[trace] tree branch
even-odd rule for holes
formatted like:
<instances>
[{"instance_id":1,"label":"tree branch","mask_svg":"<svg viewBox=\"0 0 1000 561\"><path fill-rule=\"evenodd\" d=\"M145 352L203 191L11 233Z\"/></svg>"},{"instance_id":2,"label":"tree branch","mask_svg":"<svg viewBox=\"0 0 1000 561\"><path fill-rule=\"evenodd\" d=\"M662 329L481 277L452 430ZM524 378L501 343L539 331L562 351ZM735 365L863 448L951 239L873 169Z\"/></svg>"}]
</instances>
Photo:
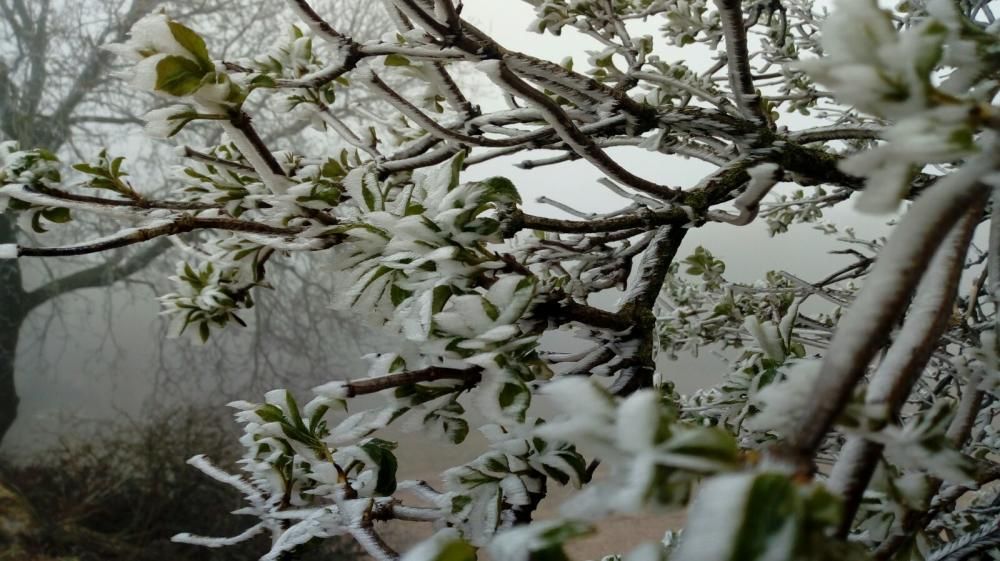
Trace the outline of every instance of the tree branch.
<instances>
[{"instance_id":1,"label":"tree branch","mask_svg":"<svg viewBox=\"0 0 1000 561\"><path fill-rule=\"evenodd\" d=\"M343 397L348 398L375 393L388 389L420 383L449 379L463 381L469 386L477 384L481 379L482 367L476 366L463 369L433 366L422 369L389 374L381 376L360 379L343 382L334 382Z\"/></svg>"},{"instance_id":2,"label":"tree branch","mask_svg":"<svg viewBox=\"0 0 1000 561\"><path fill-rule=\"evenodd\" d=\"M746 31L743 19L741 0L714 0L719 12L725 39L730 85L737 105L743 114L749 117L759 125L771 126L768 117L764 112L761 103L760 97L754 86L749 61Z\"/></svg>"},{"instance_id":3,"label":"tree branch","mask_svg":"<svg viewBox=\"0 0 1000 561\"><path fill-rule=\"evenodd\" d=\"M228 218L202 218L185 215L169 220L164 220L147 226L127 229L105 238L79 244L59 247L31 247L17 246L17 257L59 257L83 255L97 253L140 243L164 236L174 235L201 229L223 230L284 237L293 236L301 232L302 228L280 228L260 223Z\"/></svg>"},{"instance_id":4,"label":"tree branch","mask_svg":"<svg viewBox=\"0 0 1000 561\"><path fill-rule=\"evenodd\" d=\"M555 101L526 83L517 76L501 61L488 61L480 64L480 69L484 71L490 79L505 90L525 99L536 106L545 120L552 126L556 133L571 149L603 172L610 178L632 188L665 200L674 200L681 194L680 190L650 182L635 175L623 168L600 148L572 122Z\"/></svg>"},{"instance_id":5,"label":"tree branch","mask_svg":"<svg viewBox=\"0 0 1000 561\"><path fill-rule=\"evenodd\" d=\"M47 301L73 291L81 289L108 286L125 279L145 268L153 261L172 246L166 239L160 239L123 261L113 260L85 269L51 281L27 294L25 298L28 309L32 309Z\"/></svg>"}]
</instances>

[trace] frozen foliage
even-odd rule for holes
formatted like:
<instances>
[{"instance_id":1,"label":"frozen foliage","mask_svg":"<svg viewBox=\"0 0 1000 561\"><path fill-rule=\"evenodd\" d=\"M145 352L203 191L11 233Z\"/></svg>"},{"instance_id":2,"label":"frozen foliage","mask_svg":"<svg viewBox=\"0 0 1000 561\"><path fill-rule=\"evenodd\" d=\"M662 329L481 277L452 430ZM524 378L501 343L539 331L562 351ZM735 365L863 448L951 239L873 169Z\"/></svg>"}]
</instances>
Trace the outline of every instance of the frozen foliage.
<instances>
[{"instance_id":1,"label":"frozen foliage","mask_svg":"<svg viewBox=\"0 0 1000 561\"><path fill-rule=\"evenodd\" d=\"M558 35L567 26L598 42L601 49L557 64L506 49L462 19L461 4L446 0L385 0L398 32L361 43L329 25L306 0L287 0L302 22L261 54L241 61L217 61L197 32L161 13L141 19L126 42L109 48L129 62L133 85L171 102L145 115L147 134L176 141L193 121L216 124L224 135L215 146L179 146L179 161L163 198L152 198L129 178L123 158L104 153L73 166L76 184L66 187L54 155L7 142L0 144L0 207L36 233L89 212L121 225L111 235L59 248L0 244L3 259L96 253L167 236L184 236L189 260L177 266L174 291L159 298L174 332L205 338L245 315L257 290L271 287L270 264L295 254L310 255L335 285L328 303L383 329L400 343L373 356L367 377L321 384L301 401L284 389L232 404L245 453L234 469L219 468L200 455L191 466L244 494L248 529L233 537L176 536L175 541L218 548L266 534L271 543L260 559L281 560L309 542L348 535L377 560L467 561L484 552L497 561L564 560L563 543L594 531L607 515L691 508L687 527L658 544L622 544L615 561L708 561L965 558L996 542L995 459L1000 451L996 298L1000 293L1000 201L984 212L991 191L1000 190L997 91L1000 62L992 2L910 1L890 12L871 0L838 0L829 13L809 1L528 0L537 15L530 28ZM709 221L734 229L761 218L774 235L804 221L840 241L853 261L815 282L776 270L754 283L734 283L724 262L703 246L678 257L681 243ZM469 182L463 170L493 158L517 154L525 170L580 159L604 175L600 182L626 204L592 215L551 197L539 199L572 218L527 214L518 187L504 177ZM439 482L400 480L396 443L384 437L391 423L461 444L474 429L488 442L480 456L444 470ZM339 149L318 154L316 145L272 151L255 128L247 101L271 96L292 116L339 140ZM661 158L698 158L715 170L690 185L667 185L632 173L605 150L617 146L640 147ZM723 383L680 396L655 358L724 349L731 360ZM824 220L824 212L856 193L861 210L886 213L913 199L889 239L865 240ZM485 113L451 77L460 63L502 92L509 107ZM380 522L430 524L435 535L401 555L382 540ZM363 127L348 121L331 104L345 87L374 97ZM575 488L553 518L537 521L537 507L555 484ZM714 52L704 68L676 59L661 43ZM581 340L579 352L557 352L541 342L557 331ZM623 291L613 310L591 305L589 296L611 287ZM808 115L816 127L780 123L782 111ZM989 222L987 249L972 243L978 225ZM659 21L657 36L639 34L638 20ZM538 396L554 403L556 414L539 419ZM395 91L399 79L416 85L414 96ZM354 397L377 394L374 406L359 408ZM475 427L465 413L471 406L486 420Z\"/></svg>"},{"instance_id":2,"label":"frozen foliage","mask_svg":"<svg viewBox=\"0 0 1000 561\"><path fill-rule=\"evenodd\" d=\"M820 365L818 361L798 361L787 368L782 380L774 380L755 395L750 403L761 409L761 413L751 417L748 427L760 431L773 431L780 434L791 430L797 422L802 422L805 418L805 412L810 405L811 391L815 384Z\"/></svg>"},{"instance_id":3,"label":"frozen foliage","mask_svg":"<svg viewBox=\"0 0 1000 561\"><path fill-rule=\"evenodd\" d=\"M914 168L930 163L953 162L976 151L974 136L976 107L990 96L979 89L973 76L982 63L974 53L977 48L973 36L988 41L989 35L973 25L967 25L949 0L930 0L927 15L901 31L897 29L889 12L881 9L874 0L845 0L823 26L822 44L826 57L800 65L820 83L828 85L841 100L871 114L893 120L894 124L885 133L885 145L851 156L841 165L844 171L869 178L864 196L859 199L859 208L871 212L888 212L896 209L908 186ZM935 73L947 72L948 76L941 84L935 84Z\"/></svg>"}]
</instances>

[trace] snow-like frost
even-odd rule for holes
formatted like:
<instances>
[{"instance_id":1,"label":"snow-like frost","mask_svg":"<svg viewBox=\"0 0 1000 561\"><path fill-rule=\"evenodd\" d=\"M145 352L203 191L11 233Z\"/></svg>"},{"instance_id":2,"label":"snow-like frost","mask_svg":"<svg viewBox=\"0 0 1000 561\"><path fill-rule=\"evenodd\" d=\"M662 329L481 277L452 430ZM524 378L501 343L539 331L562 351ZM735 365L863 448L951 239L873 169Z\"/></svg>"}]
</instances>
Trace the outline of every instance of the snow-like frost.
<instances>
[{"instance_id":1,"label":"snow-like frost","mask_svg":"<svg viewBox=\"0 0 1000 561\"><path fill-rule=\"evenodd\" d=\"M271 169L271 168L248 137L239 129L228 121L218 121L229 138L236 146L240 152L250 163L265 185L275 194L284 194L291 185L291 181L285 176Z\"/></svg>"},{"instance_id":2,"label":"snow-like frost","mask_svg":"<svg viewBox=\"0 0 1000 561\"><path fill-rule=\"evenodd\" d=\"M655 443L656 437L660 427L660 408L658 392L651 390L635 392L620 404L616 423L617 443L622 449L635 452L639 452L650 449Z\"/></svg>"},{"instance_id":3,"label":"snow-like frost","mask_svg":"<svg viewBox=\"0 0 1000 561\"><path fill-rule=\"evenodd\" d=\"M399 561L432 561L438 558L439 554L449 545L460 541L460 536L457 530L453 528L445 528L440 530L429 538L422 541L405 553Z\"/></svg>"},{"instance_id":4,"label":"snow-like frost","mask_svg":"<svg viewBox=\"0 0 1000 561\"><path fill-rule=\"evenodd\" d=\"M333 381L313 388L313 392L322 396L334 399L344 399L348 397L348 384L343 381Z\"/></svg>"},{"instance_id":5,"label":"snow-like frost","mask_svg":"<svg viewBox=\"0 0 1000 561\"><path fill-rule=\"evenodd\" d=\"M622 561L662 561L664 558L664 551L663 544L656 542L647 541L640 544L634 548L622 558Z\"/></svg>"},{"instance_id":6,"label":"snow-like frost","mask_svg":"<svg viewBox=\"0 0 1000 561\"><path fill-rule=\"evenodd\" d=\"M785 380L772 382L753 397L752 402L762 410L747 421L747 426L753 430L762 431L774 431L781 433L795 428L806 415L814 387L819 373L820 361L816 360L798 361L787 371Z\"/></svg>"},{"instance_id":7,"label":"snow-like frost","mask_svg":"<svg viewBox=\"0 0 1000 561\"><path fill-rule=\"evenodd\" d=\"M254 537L264 531L266 527L261 523L257 523L238 535L226 538L200 536L187 533L180 533L171 537L172 542L215 548L229 546L244 542Z\"/></svg>"},{"instance_id":8,"label":"snow-like frost","mask_svg":"<svg viewBox=\"0 0 1000 561\"><path fill-rule=\"evenodd\" d=\"M178 131L183 125L187 118L193 114L191 108L185 105L177 104L149 111L143 116L143 120L147 122L143 131L152 138L163 139L170 137Z\"/></svg>"},{"instance_id":9,"label":"snow-like frost","mask_svg":"<svg viewBox=\"0 0 1000 561\"><path fill-rule=\"evenodd\" d=\"M676 557L676 561L723 561L731 558L742 521L741 517L749 497L749 491L754 482L754 476L750 474L733 474L712 478L703 485L696 498L687 521L687 529L681 537L677 552L672 558Z\"/></svg>"},{"instance_id":10,"label":"snow-like frost","mask_svg":"<svg viewBox=\"0 0 1000 561\"><path fill-rule=\"evenodd\" d=\"M17 259L18 255L18 246L15 244L0 244L0 259Z\"/></svg>"}]
</instances>

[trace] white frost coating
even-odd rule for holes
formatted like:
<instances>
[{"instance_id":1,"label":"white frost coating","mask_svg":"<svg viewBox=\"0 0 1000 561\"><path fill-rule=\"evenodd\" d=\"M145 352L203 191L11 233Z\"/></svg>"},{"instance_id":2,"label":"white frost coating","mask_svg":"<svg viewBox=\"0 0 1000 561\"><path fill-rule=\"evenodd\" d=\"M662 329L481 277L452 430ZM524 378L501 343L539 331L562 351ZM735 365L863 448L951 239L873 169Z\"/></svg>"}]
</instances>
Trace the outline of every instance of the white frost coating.
<instances>
[{"instance_id":1,"label":"white frost coating","mask_svg":"<svg viewBox=\"0 0 1000 561\"><path fill-rule=\"evenodd\" d=\"M851 487L858 472L856 466L867 461L870 451L863 436L850 435L842 447L827 482L827 488L833 493L844 496Z\"/></svg>"},{"instance_id":2,"label":"white frost coating","mask_svg":"<svg viewBox=\"0 0 1000 561\"><path fill-rule=\"evenodd\" d=\"M60 207L85 211L102 215L136 219L150 216L150 211L137 209L130 207L68 200L32 191L25 185L19 184L11 184L0 188L0 195L39 206Z\"/></svg>"},{"instance_id":3,"label":"white frost coating","mask_svg":"<svg viewBox=\"0 0 1000 561\"><path fill-rule=\"evenodd\" d=\"M744 326L747 330L756 340L758 344L767 356L776 362L783 363L786 357L779 328L771 322L760 323L758 319L755 315L748 315L744 322Z\"/></svg>"},{"instance_id":4,"label":"white frost coating","mask_svg":"<svg viewBox=\"0 0 1000 561\"><path fill-rule=\"evenodd\" d=\"M322 240L311 237L306 239L287 237L278 237L258 234L244 233L243 236L247 241L264 246L283 251L310 251L322 249L326 243Z\"/></svg>"},{"instance_id":5,"label":"white frost coating","mask_svg":"<svg viewBox=\"0 0 1000 561\"><path fill-rule=\"evenodd\" d=\"M762 163L748 169L747 172L751 179L746 190L734 200L734 204L739 208L749 208L756 205L767 193L776 182L779 176L780 168L777 164L771 163Z\"/></svg>"},{"instance_id":6,"label":"white frost coating","mask_svg":"<svg viewBox=\"0 0 1000 561\"><path fill-rule=\"evenodd\" d=\"M556 380L544 386L543 393L552 399L553 403L566 412L586 416L606 417L612 415L614 410L614 404L608 395L599 391L592 382L585 378L577 377L569 377Z\"/></svg>"},{"instance_id":7,"label":"white frost coating","mask_svg":"<svg viewBox=\"0 0 1000 561\"><path fill-rule=\"evenodd\" d=\"M650 449L655 443L657 433L660 427L660 406L657 392L650 390L635 392L619 405L616 423L617 443L624 451L639 452Z\"/></svg>"},{"instance_id":8,"label":"white frost coating","mask_svg":"<svg viewBox=\"0 0 1000 561\"><path fill-rule=\"evenodd\" d=\"M512 474L505 477L500 481L499 485L503 492L504 500L511 505L526 505L530 504L530 497L527 489L524 483L517 475Z\"/></svg>"},{"instance_id":9,"label":"white frost coating","mask_svg":"<svg viewBox=\"0 0 1000 561\"><path fill-rule=\"evenodd\" d=\"M780 167L772 163L764 163L748 168L747 172L751 178L746 189L731 202L738 212L734 215L726 212L714 211L708 213L708 219L740 226L748 224L756 218L761 200L765 197L776 184L780 176Z\"/></svg>"},{"instance_id":10,"label":"white frost coating","mask_svg":"<svg viewBox=\"0 0 1000 561\"><path fill-rule=\"evenodd\" d=\"M326 41L334 45L342 47L345 46L345 41L330 34L324 31L322 24L305 11L300 3L295 0L287 0L286 3L292 11L301 21L307 25L312 32Z\"/></svg>"},{"instance_id":11,"label":"white frost coating","mask_svg":"<svg viewBox=\"0 0 1000 561\"><path fill-rule=\"evenodd\" d=\"M231 486L243 493L251 502L255 502L254 499L262 499L258 490L237 475L230 474L213 465L204 455L196 455L188 460L187 463L213 479L220 482Z\"/></svg>"},{"instance_id":12,"label":"white frost coating","mask_svg":"<svg viewBox=\"0 0 1000 561\"><path fill-rule=\"evenodd\" d=\"M460 537L458 531L453 528L443 528L429 538L422 541L410 549L407 553L403 555L400 561L433 561L448 545L460 541Z\"/></svg>"},{"instance_id":13,"label":"white frost coating","mask_svg":"<svg viewBox=\"0 0 1000 561\"><path fill-rule=\"evenodd\" d=\"M396 561L397 557L392 554L378 538L372 529L353 526L351 526L347 529L362 548L377 561Z\"/></svg>"},{"instance_id":14,"label":"white frost coating","mask_svg":"<svg viewBox=\"0 0 1000 561\"><path fill-rule=\"evenodd\" d=\"M259 559L261 561L277 561L287 552L317 537L327 537L321 526L320 519L324 513L321 509L315 514L293 525L284 531L274 542L270 551Z\"/></svg>"},{"instance_id":15,"label":"white frost coating","mask_svg":"<svg viewBox=\"0 0 1000 561\"><path fill-rule=\"evenodd\" d=\"M49 248L70 251L85 251L95 252L94 247L119 240L127 240L139 233L151 230L172 224L173 220L159 220L148 222L140 227L126 228L112 234L98 238L88 240L80 243Z\"/></svg>"},{"instance_id":16,"label":"white frost coating","mask_svg":"<svg viewBox=\"0 0 1000 561\"><path fill-rule=\"evenodd\" d=\"M886 142L876 147L850 156L841 162L840 169L850 174L867 177L866 186L857 201L856 208L861 212L877 214L895 212L909 187L913 167L929 163L942 163L961 160L970 153L969 145L954 142L954 136L961 136L969 112L965 105L939 107L899 121L884 134Z\"/></svg>"},{"instance_id":17,"label":"white frost coating","mask_svg":"<svg viewBox=\"0 0 1000 561\"><path fill-rule=\"evenodd\" d=\"M376 150L367 144L350 129L350 127L334 115L330 109L326 110L316 110L315 112L321 120L332 128L344 140L354 146L368 153L376 158L382 157Z\"/></svg>"},{"instance_id":18,"label":"white frost coating","mask_svg":"<svg viewBox=\"0 0 1000 561\"><path fill-rule=\"evenodd\" d=\"M654 280L652 275L647 273L647 268L655 266L654 259L647 259L650 257L651 249L660 247L671 232L671 227L661 227L657 230L644 251L642 255L641 262L642 266L638 268L637 277L636 281L632 283L627 292L621 299L622 302L635 302L645 293L650 289L650 283Z\"/></svg>"},{"instance_id":19,"label":"white frost coating","mask_svg":"<svg viewBox=\"0 0 1000 561\"><path fill-rule=\"evenodd\" d=\"M171 20L163 13L146 16L137 21L132 27L129 33L130 37L125 43L117 44L108 44L104 48L129 60L136 62L144 58L143 52L153 51L169 55L180 56L192 60L196 60L194 55L180 44L174 36L169 24Z\"/></svg>"},{"instance_id":20,"label":"white frost coating","mask_svg":"<svg viewBox=\"0 0 1000 561\"><path fill-rule=\"evenodd\" d=\"M820 362L816 359L796 362L788 371L784 380L771 383L751 398L751 402L760 408L761 412L747 420L747 427L758 431L773 431L783 433L798 426L798 422L805 417L819 373Z\"/></svg>"},{"instance_id":21,"label":"white frost coating","mask_svg":"<svg viewBox=\"0 0 1000 561\"><path fill-rule=\"evenodd\" d=\"M530 525L517 526L497 534L487 547L488 556L495 561L529 561L531 553L540 551L552 544L552 539L546 535L573 523L556 519L537 522Z\"/></svg>"},{"instance_id":22,"label":"white frost coating","mask_svg":"<svg viewBox=\"0 0 1000 561\"><path fill-rule=\"evenodd\" d=\"M581 157L593 165L610 178L632 188L643 190L634 185L636 181L643 181L622 168L617 168L610 158L603 161L594 155L595 151L600 152L599 148L592 144L588 146L578 141L578 136L586 136L578 129L574 130L572 122L566 122L563 116L544 105L538 104L529 99L528 102L535 105L542 117L552 128L562 141ZM477 63L476 68L485 74L492 82L512 95L524 96L521 92L504 78L501 61L489 60Z\"/></svg>"},{"instance_id":23,"label":"white frost coating","mask_svg":"<svg viewBox=\"0 0 1000 561\"><path fill-rule=\"evenodd\" d=\"M234 143L241 153L250 163L265 185L275 194L284 194L292 184L288 178L271 170L264 158L258 151L246 135L229 121L218 121L229 138Z\"/></svg>"},{"instance_id":24,"label":"white frost coating","mask_svg":"<svg viewBox=\"0 0 1000 561\"><path fill-rule=\"evenodd\" d=\"M146 113L143 118L146 123L144 131L148 137L162 139L168 138L178 132L194 113L191 108L185 105L178 104L152 110Z\"/></svg>"},{"instance_id":25,"label":"white frost coating","mask_svg":"<svg viewBox=\"0 0 1000 561\"><path fill-rule=\"evenodd\" d=\"M601 114L605 112L597 111L601 106L614 102L614 97L603 95L599 91L591 89L588 84L577 79L570 75L552 71L547 68L540 67L531 61L524 60L516 57L507 58L511 69L534 80L543 82L546 88L574 101L583 109Z\"/></svg>"},{"instance_id":26,"label":"white frost coating","mask_svg":"<svg viewBox=\"0 0 1000 561\"><path fill-rule=\"evenodd\" d=\"M731 559L737 536L743 521L741 516L745 509L754 480L754 474L734 474L715 477L707 481L699 492L689 515L685 531L681 538L677 552L670 557L674 561L725 561Z\"/></svg>"},{"instance_id":27,"label":"white frost coating","mask_svg":"<svg viewBox=\"0 0 1000 561\"><path fill-rule=\"evenodd\" d=\"M623 557L623 561L662 561L664 558L664 548L662 544L657 542L643 542L633 549Z\"/></svg>"},{"instance_id":28,"label":"white frost coating","mask_svg":"<svg viewBox=\"0 0 1000 561\"><path fill-rule=\"evenodd\" d=\"M348 392L348 386L346 382L340 381L334 381L315 387L312 391L318 395L333 399L345 399L349 397Z\"/></svg>"},{"instance_id":29,"label":"white frost coating","mask_svg":"<svg viewBox=\"0 0 1000 561\"><path fill-rule=\"evenodd\" d=\"M15 244L0 244L0 259L17 259L18 255L18 246Z\"/></svg>"},{"instance_id":30,"label":"white frost coating","mask_svg":"<svg viewBox=\"0 0 1000 561\"><path fill-rule=\"evenodd\" d=\"M441 511L435 508L412 507L403 505L395 505L393 508L393 515L400 520L414 521L435 522L442 519L443 515Z\"/></svg>"},{"instance_id":31,"label":"white frost coating","mask_svg":"<svg viewBox=\"0 0 1000 561\"><path fill-rule=\"evenodd\" d=\"M831 87L839 100L869 113L896 119L919 111L925 107L925 98L916 92L901 99L887 95L892 89L894 80L903 82L903 86L916 90L922 77L911 70L915 58L928 55L927 51L939 45L934 34L924 34L922 28L916 27L900 33L894 27L889 12L880 9L876 0L839 0L835 9L822 25L821 44L826 55L822 59L799 62L797 66L810 74L816 81Z\"/></svg>"},{"instance_id":32,"label":"white frost coating","mask_svg":"<svg viewBox=\"0 0 1000 561\"><path fill-rule=\"evenodd\" d=\"M798 316L798 310L805 297L801 297L795 299L784 316L780 320L778 327L781 339L787 348L791 345L792 339L792 332L794 327L795 321Z\"/></svg>"},{"instance_id":33,"label":"white frost coating","mask_svg":"<svg viewBox=\"0 0 1000 561\"><path fill-rule=\"evenodd\" d=\"M345 500L339 500L337 502L340 512L341 523L346 526L359 528L363 526L366 515L371 510L373 503L371 498L363 498L365 499Z\"/></svg>"},{"instance_id":34,"label":"white frost coating","mask_svg":"<svg viewBox=\"0 0 1000 561\"><path fill-rule=\"evenodd\" d=\"M234 545L249 540L266 529L263 523L258 523L236 536L225 538L199 536L188 533L180 533L171 537L172 542L215 548Z\"/></svg>"}]
</instances>

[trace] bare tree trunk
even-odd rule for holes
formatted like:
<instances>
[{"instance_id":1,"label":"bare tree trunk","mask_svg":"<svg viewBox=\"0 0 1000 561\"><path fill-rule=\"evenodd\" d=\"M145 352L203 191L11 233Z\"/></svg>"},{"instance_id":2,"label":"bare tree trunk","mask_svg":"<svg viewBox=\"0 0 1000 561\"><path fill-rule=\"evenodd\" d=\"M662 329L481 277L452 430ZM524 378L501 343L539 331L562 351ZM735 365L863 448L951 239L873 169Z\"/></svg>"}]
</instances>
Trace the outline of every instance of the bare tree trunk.
<instances>
[{"instance_id":1,"label":"bare tree trunk","mask_svg":"<svg viewBox=\"0 0 1000 561\"><path fill-rule=\"evenodd\" d=\"M21 272L18 260L0 260L0 445L16 418L19 400L15 386L15 366L18 335L26 314L24 293L21 282ZM15 243L16 225L9 216L0 215L0 243Z\"/></svg>"}]
</instances>

